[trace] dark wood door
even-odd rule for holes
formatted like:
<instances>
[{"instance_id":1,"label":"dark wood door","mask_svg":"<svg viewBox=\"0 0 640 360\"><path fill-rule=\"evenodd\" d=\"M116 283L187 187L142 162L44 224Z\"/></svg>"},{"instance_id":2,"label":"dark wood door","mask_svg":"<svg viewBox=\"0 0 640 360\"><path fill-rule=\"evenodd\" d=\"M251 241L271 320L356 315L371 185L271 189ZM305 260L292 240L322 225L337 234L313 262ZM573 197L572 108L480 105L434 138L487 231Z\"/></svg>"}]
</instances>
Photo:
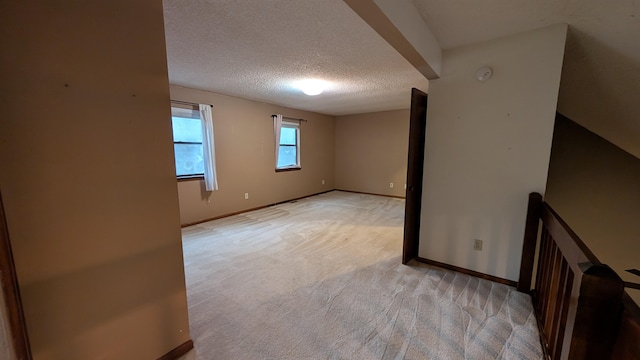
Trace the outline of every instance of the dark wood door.
<instances>
[{"instance_id":1,"label":"dark wood door","mask_svg":"<svg viewBox=\"0 0 640 360\"><path fill-rule=\"evenodd\" d=\"M21 302L19 288L12 253L8 230L2 202L2 197L0 193L0 268L2 287L8 318L7 320L9 324L8 328L12 341L17 360L27 360L32 358L26 329L26 325Z\"/></svg>"},{"instance_id":2,"label":"dark wood door","mask_svg":"<svg viewBox=\"0 0 640 360\"><path fill-rule=\"evenodd\" d=\"M427 94L413 87L411 97L410 128L408 152L407 179L405 210L404 235L402 263L405 264L418 256L421 206L424 162L425 134L426 136Z\"/></svg>"}]
</instances>

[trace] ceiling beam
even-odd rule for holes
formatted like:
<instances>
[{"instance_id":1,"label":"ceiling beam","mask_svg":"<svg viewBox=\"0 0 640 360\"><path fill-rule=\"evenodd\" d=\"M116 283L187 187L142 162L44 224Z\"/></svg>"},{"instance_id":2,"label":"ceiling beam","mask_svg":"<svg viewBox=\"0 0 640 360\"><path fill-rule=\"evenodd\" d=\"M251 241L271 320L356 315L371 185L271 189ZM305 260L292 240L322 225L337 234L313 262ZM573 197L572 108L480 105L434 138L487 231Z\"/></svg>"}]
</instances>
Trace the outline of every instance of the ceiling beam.
<instances>
[{"instance_id":1,"label":"ceiling beam","mask_svg":"<svg viewBox=\"0 0 640 360\"><path fill-rule=\"evenodd\" d=\"M441 70L441 61L442 51L436 39L410 0L342 0L352 9L422 74L430 80L439 78Z\"/></svg>"}]
</instances>

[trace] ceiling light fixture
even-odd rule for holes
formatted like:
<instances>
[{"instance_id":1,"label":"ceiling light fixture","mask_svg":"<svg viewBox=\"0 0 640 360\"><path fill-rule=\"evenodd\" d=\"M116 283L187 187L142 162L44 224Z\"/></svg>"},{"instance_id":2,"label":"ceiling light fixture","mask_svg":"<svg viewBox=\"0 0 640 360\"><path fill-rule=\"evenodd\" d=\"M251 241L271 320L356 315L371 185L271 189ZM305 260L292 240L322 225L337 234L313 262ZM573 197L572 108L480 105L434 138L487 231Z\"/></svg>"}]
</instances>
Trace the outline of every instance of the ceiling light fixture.
<instances>
[{"instance_id":1,"label":"ceiling light fixture","mask_svg":"<svg viewBox=\"0 0 640 360\"><path fill-rule=\"evenodd\" d=\"M317 79L306 79L298 82L297 87L305 93L306 95L313 96L321 94L324 90L327 84L326 81L321 80Z\"/></svg>"}]
</instances>

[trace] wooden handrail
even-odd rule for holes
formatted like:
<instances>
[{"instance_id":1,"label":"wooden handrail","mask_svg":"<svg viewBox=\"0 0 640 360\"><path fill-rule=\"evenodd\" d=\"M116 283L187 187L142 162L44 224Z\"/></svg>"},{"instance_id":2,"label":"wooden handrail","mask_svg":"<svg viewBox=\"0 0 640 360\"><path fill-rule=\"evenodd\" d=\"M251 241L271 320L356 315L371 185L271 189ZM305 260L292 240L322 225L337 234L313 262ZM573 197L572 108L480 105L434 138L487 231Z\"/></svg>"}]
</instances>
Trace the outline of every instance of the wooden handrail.
<instances>
[{"instance_id":1,"label":"wooden handrail","mask_svg":"<svg viewBox=\"0 0 640 360\"><path fill-rule=\"evenodd\" d=\"M620 340L617 336L618 332L624 330L635 336L639 322L632 319L621 324L623 305L624 283L616 273L606 265L602 264L575 233L549 205L543 202L540 194L532 193L529 198L518 290L532 294L535 309L545 352L552 359L610 359L612 354L624 347L624 354L637 354L632 346L639 341ZM538 238L538 227L542 223L537 270L533 267ZM536 288L530 291L531 279L536 270ZM622 357L636 359L636 357Z\"/></svg>"},{"instance_id":2,"label":"wooden handrail","mask_svg":"<svg viewBox=\"0 0 640 360\"><path fill-rule=\"evenodd\" d=\"M569 254L576 259L576 263L589 261L594 264L602 264L599 260L562 218L545 202L543 202L541 214L540 218L545 226L552 235L556 241L561 247L563 254Z\"/></svg>"}]
</instances>

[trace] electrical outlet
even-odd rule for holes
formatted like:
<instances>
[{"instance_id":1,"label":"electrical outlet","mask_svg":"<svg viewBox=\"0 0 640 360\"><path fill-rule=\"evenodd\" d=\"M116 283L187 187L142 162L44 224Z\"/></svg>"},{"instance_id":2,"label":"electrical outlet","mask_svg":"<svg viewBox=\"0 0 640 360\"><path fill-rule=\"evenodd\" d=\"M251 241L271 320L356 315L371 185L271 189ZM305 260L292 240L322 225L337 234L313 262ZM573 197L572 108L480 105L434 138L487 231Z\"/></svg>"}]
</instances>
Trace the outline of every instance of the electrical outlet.
<instances>
[{"instance_id":1,"label":"electrical outlet","mask_svg":"<svg viewBox=\"0 0 640 360\"><path fill-rule=\"evenodd\" d=\"M407 185L405 183L404 185L404 189L406 190L407 189Z\"/></svg>"},{"instance_id":2,"label":"electrical outlet","mask_svg":"<svg viewBox=\"0 0 640 360\"><path fill-rule=\"evenodd\" d=\"M390 182L389 185L390 188L393 188L394 186L393 182Z\"/></svg>"},{"instance_id":3,"label":"electrical outlet","mask_svg":"<svg viewBox=\"0 0 640 360\"><path fill-rule=\"evenodd\" d=\"M482 251L483 245L483 241L478 239L475 239L474 242L474 250Z\"/></svg>"},{"instance_id":4,"label":"electrical outlet","mask_svg":"<svg viewBox=\"0 0 640 360\"><path fill-rule=\"evenodd\" d=\"M323 186L325 184L325 180L323 178L322 183Z\"/></svg>"},{"instance_id":5,"label":"electrical outlet","mask_svg":"<svg viewBox=\"0 0 640 360\"><path fill-rule=\"evenodd\" d=\"M244 195L244 199L247 200L249 197L249 193L245 193Z\"/></svg>"}]
</instances>

